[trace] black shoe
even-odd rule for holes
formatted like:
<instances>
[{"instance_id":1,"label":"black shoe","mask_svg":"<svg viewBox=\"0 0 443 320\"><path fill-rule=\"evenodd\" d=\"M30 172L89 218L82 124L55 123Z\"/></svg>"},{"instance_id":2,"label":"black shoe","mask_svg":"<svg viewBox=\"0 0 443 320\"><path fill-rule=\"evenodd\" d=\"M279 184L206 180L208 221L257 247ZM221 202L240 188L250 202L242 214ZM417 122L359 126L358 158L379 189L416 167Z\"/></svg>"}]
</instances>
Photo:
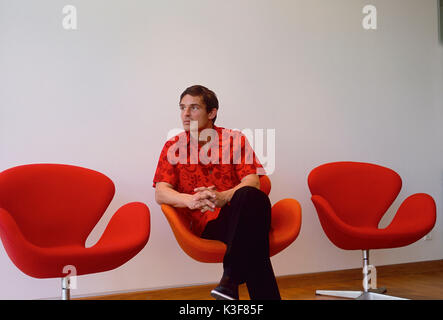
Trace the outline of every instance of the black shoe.
<instances>
[{"instance_id":1,"label":"black shoe","mask_svg":"<svg viewBox=\"0 0 443 320\"><path fill-rule=\"evenodd\" d=\"M238 300L239 298L238 292L238 288L230 288L219 285L211 291L211 296L215 298L217 300Z\"/></svg>"},{"instance_id":2,"label":"black shoe","mask_svg":"<svg viewBox=\"0 0 443 320\"><path fill-rule=\"evenodd\" d=\"M217 300L237 300L239 299L238 288L238 284L232 281L229 277L225 276L223 276L218 286L211 291L211 296L215 298Z\"/></svg>"}]
</instances>

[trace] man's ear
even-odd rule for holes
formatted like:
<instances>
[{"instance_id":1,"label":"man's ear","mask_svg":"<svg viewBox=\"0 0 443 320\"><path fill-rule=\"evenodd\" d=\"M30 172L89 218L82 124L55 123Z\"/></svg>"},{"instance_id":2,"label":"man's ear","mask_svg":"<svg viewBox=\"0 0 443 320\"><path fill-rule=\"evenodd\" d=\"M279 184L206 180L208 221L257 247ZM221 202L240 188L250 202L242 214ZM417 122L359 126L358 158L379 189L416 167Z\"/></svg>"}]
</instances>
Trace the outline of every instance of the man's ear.
<instances>
[{"instance_id":1,"label":"man's ear","mask_svg":"<svg viewBox=\"0 0 443 320\"><path fill-rule=\"evenodd\" d=\"M211 121L212 120L217 116L217 111L219 111L215 108L214 108L209 112L208 117Z\"/></svg>"}]
</instances>

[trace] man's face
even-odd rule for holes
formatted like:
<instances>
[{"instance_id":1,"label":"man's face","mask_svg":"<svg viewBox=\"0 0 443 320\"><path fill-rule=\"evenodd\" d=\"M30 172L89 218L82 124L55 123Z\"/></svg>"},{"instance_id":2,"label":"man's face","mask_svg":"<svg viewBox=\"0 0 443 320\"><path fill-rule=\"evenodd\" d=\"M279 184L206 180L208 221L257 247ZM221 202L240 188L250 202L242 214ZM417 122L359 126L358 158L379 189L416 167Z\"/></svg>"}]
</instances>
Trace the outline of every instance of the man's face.
<instances>
[{"instance_id":1,"label":"man's face","mask_svg":"<svg viewBox=\"0 0 443 320\"><path fill-rule=\"evenodd\" d=\"M201 97L197 96L185 95L180 102L181 118L183 125L184 130L189 132L190 128L190 121L198 121L198 129L201 130L212 127L212 120L216 115L218 109L213 108L209 114L206 110L206 106Z\"/></svg>"}]
</instances>

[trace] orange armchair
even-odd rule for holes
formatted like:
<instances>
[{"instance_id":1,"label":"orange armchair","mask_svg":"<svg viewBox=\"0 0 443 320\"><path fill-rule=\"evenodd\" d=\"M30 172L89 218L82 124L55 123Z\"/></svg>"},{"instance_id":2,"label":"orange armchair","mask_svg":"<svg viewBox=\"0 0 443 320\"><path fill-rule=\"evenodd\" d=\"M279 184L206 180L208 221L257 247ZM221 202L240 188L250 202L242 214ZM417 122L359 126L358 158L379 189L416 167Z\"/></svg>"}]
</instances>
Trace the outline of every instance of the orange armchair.
<instances>
[{"instance_id":1,"label":"orange armchair","mask_svg":"<svg viewBox=\"0 0 443 320\"><path fill-rule=\"evenodd\" d=\"M178 243L184 252L192 258L200 262L211 263L218 263L222 262L226 251L226 246L222 241L204 239L197 236L191 232L187 219L171 206L163 204L161 208L167 219ZM283 199L274 204L272 208L270 237L270 256L276 255L290 245L297 237L299 233L301 225L301 207L298 201L294 199ZM271 187L270 179L266 176L260 176L261 190L267 194L269 194Z\"/></svg>"}]
</instances>

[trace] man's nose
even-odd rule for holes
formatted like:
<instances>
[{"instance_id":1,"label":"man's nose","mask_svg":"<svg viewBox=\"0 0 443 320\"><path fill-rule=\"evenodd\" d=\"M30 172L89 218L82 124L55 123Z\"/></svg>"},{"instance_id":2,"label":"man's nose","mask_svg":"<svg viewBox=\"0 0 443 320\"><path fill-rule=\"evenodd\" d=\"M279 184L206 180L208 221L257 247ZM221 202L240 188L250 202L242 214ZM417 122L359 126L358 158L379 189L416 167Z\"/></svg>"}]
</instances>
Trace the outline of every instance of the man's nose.
<instances>
[{"instance_id":1,"label":"man's nose","mask_svg":"<svg viewBox=\"0 0 443 320\"><path fill-rule=\"evenodd\" d=\"M190 113L190 107L185 107L184 110L184 115L189 115Z\"/></svg>"}]
</instances>

